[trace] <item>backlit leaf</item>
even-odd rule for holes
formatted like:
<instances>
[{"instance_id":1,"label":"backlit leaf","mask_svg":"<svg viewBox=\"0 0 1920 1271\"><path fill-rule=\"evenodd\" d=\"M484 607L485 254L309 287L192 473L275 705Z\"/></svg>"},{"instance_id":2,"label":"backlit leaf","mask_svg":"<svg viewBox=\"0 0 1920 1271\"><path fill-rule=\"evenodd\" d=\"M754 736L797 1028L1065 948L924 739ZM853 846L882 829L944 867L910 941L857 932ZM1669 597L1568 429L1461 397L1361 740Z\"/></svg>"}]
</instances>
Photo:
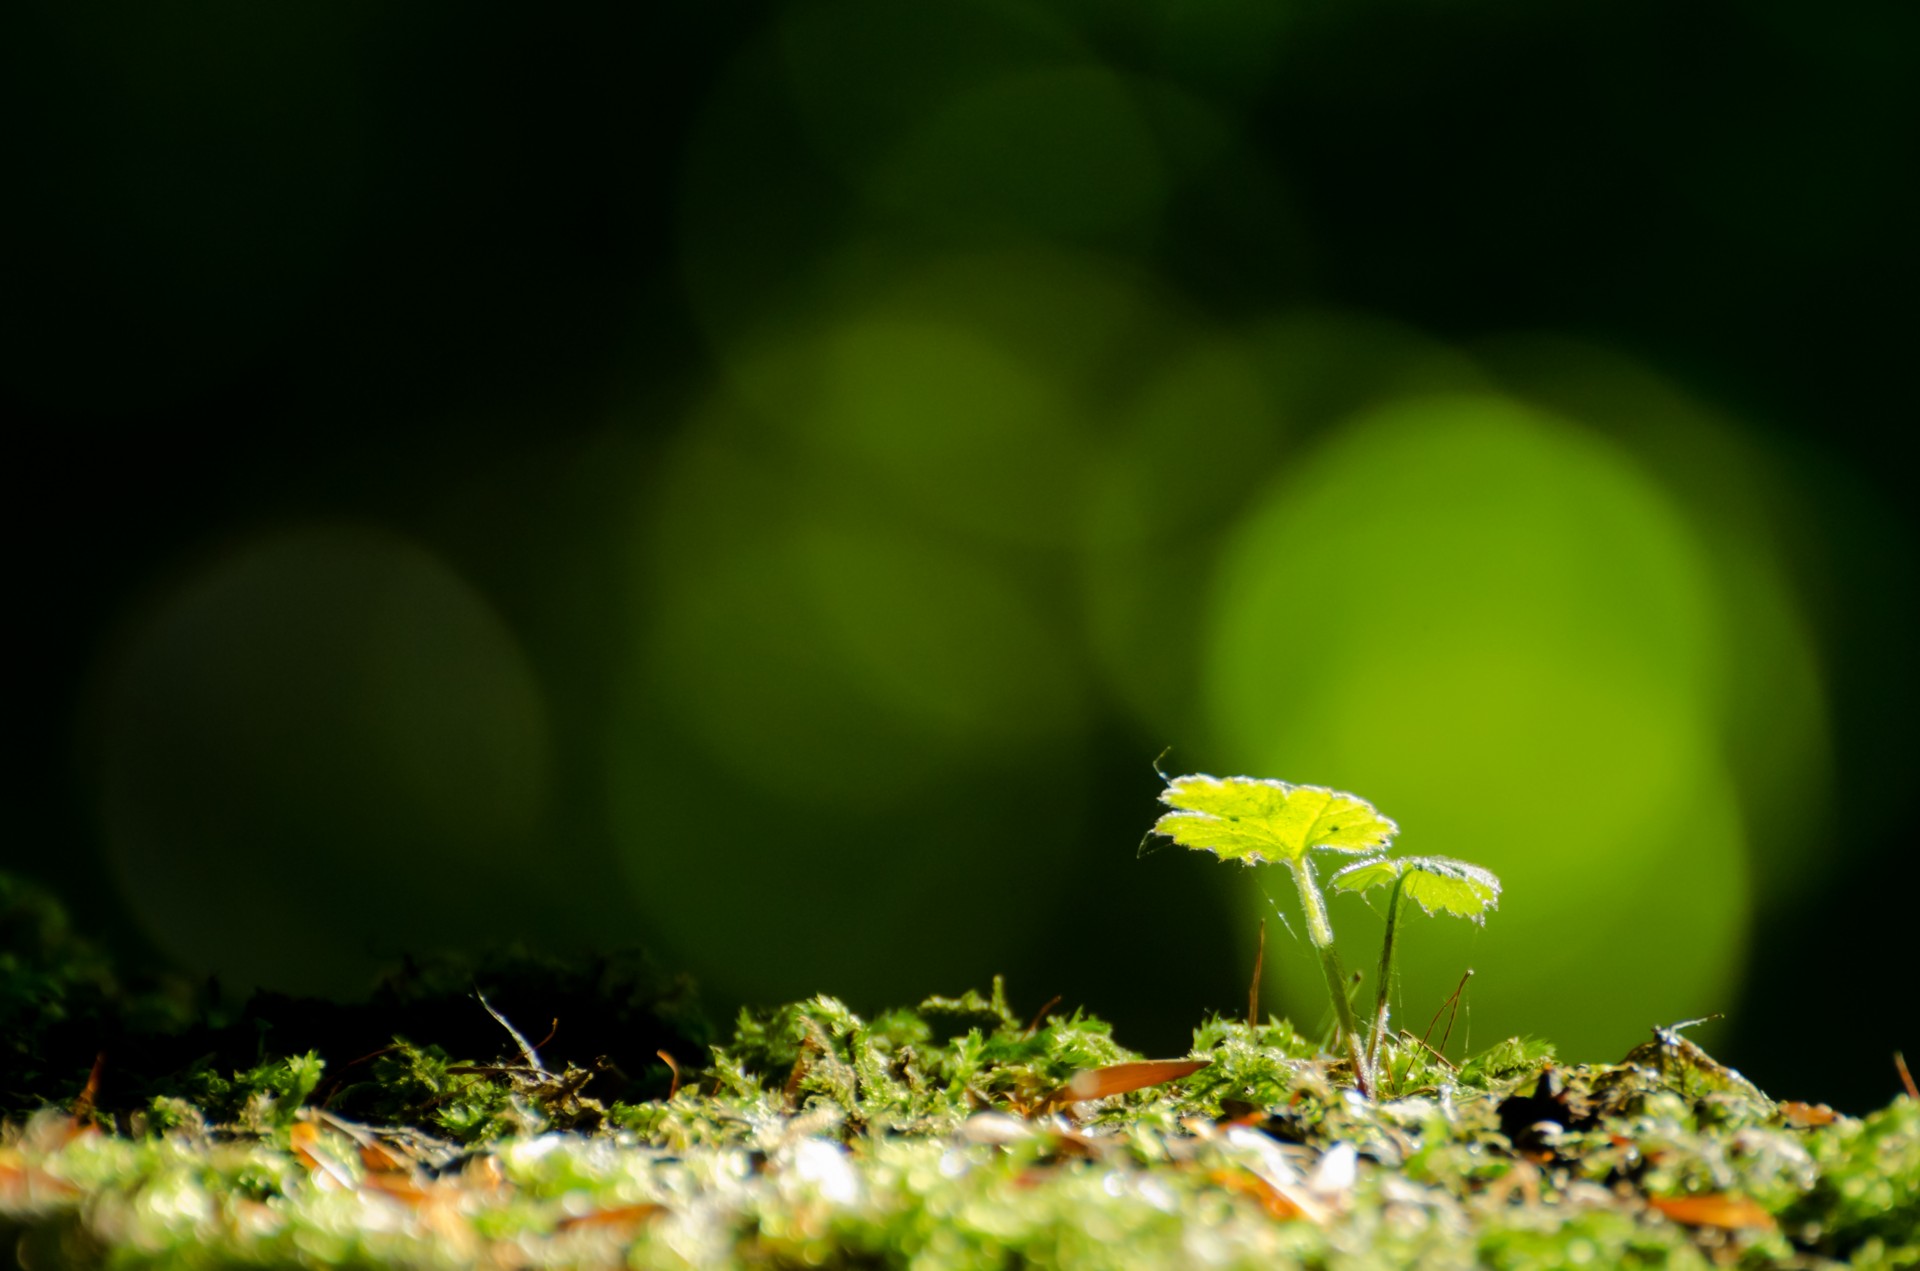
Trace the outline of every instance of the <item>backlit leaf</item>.
<instances>
[{"instance_id":1,"label":"backlit leaf","mask_svg":"<svg viewBox=\"0 0 1920 1271\"><path fill-rule=\"evenodd\" d=\"M1369 852L1384 849L1399 827L1361 798L1327 788L1245 777L1216 778L1202 773L1172 778L1160 798L1175 810L1160 817L1153 831L1187 847L1215 852L1222 860L1241 860L1250 864L1301 860L1309 850L1324 848L1347 852Z\"/></svg>"},{"instance_id":2,"label":"backlit leaf","mask_svg":"<svg viewBox=\"0 0 1920 1271\"><path fill-rule=\"evenodd\" d=\"M1363 893L1377 886L1392 884L1401 874L1406 858L1381 857L1356 862L1339 870L1328 879L1328 887L1333 890Z\"/></svg>"},{"instance_id":3,"label":"backlit leaf","mask_svg":"<svg viewBox=\"0 0 1920 1271\"><path fill-rule=\"evenodd\" d=\"M1404 896L1418 903L1428 914L1447 913L1480 922L1487 911L1497 906L1502 884L1491 871L1462 861L1441 857L1380 858L1362 861L1338 871L1328 880L1331 890L1360 892L1391 883L1405 874Z\"/></svg>"}]
</instances>

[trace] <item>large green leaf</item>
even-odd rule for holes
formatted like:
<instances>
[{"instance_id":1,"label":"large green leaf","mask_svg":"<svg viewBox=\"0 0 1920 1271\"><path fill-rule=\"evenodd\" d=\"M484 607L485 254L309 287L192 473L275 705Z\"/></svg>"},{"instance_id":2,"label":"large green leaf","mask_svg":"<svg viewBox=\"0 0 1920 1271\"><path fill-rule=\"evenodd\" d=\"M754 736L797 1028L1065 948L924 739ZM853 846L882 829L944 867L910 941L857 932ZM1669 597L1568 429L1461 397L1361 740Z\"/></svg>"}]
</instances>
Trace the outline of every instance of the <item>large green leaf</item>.
<instances>
[{"instance_id":1,"label":"large green leaf","mask_svg":"<svg viewBox=\"0 0 1920 1271\"><path fill-rule=\"evenodd\" d=\"M1325 848L1347 852L1372 852L1386 847L1399 827L1363 799L1327 788L1245 777L1216 778L1202 773L1171 778L1160 800L1176 810L1160 816L1153 831L1187 847L1215 852L1222 859L1258 863L1297 861L1312 849Z\"/></svg>"},{"instance_id":2,"label":"large green leaf","mask_svg":"<svg viewBox=\"0 0 1920 1271\"><path fill-rule=\"evenodd\" d=\"M1331 890L1362 892L1391 883L1405 874L1404 895L1418 903L1429 915L1444 912L1482 923L1486 912L1497 906L1502 884L1492 872L1470 863L1444 857L1382 858L1358 862L1335 873L1329 880Z\"/></svg>"}]
</instances>

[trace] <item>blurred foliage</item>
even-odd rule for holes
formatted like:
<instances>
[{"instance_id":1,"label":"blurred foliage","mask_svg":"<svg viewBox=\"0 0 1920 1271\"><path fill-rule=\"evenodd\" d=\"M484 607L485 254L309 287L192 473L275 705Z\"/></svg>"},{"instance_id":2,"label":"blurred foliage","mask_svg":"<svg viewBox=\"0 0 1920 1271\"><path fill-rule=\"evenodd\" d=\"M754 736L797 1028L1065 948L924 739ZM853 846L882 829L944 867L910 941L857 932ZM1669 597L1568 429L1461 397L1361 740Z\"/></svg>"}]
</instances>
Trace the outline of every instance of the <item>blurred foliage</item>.
<instances>
[{"instance_id":1,"label":"blurred foliage","mask_svg":"<svg viewBox=\"0 0 1920 1271\"><path fill-rule=\"evenodd\" d=\"M148 617L145 629L108 674L111 720L100 737L102 818L120 884L149 931L190 968L236 974L287 992L314 993L364 984L383 961L465 937L472 923L506 919L520 907L501 887L489 863L519 857L534 871L550 761L546 713L537 682L512 636L485 600L430 552L386 532L339 524L270 535L214 562ZM276 885L261 885L260 862L275 857L314 863Z\"/></svg>"},{"instance_id":2,"label":"blurred foliage","mask_svg":"<svg viewBox=\"0 0 1920 1271\"><path fill-rule=\"evenodd\" d=\"M73 933L65 909L43 891L0 871L0 1048L5 1061L0 1076L0 1112L14 1113L77 1096L85 1086L96 1049L108 1039L127 1033L157 1033L185 1027L192 1015L189 993L128 992L108 958L90 941Z\"/></svg>"},{"instance_id":3,"label":"blurred foliage","mask_svg":"<svg viewBox=\"0 0 1920 1271\"><path fill-rule=\"evenodd\" d=\"M113 1124L141 1117L153 1130L242 1122L258 1131L286 1128L308 1098L383 1124L419 1124L461 1141L485 1139L529 1123L492 1061L526 1064L479 995L526 1020L551 1020L543 1052L556 1066L550 1080L533 1080L527 1103L558 1124L594 1123L595 1117L576 1097L589 1076L608 1097L637 1096L671 1081L657 1049L695 1050L708 1042L711 1028L689 979L665 972L644 954L632 951L566 961L507 947L479 955L427 954L387 971L366 998L346 1003L263 991L230 1002L214 981L196 987L174 979L121 975L90 942L71 935L61 908L42 892L0 872L0 1114L18 1116L50 1104L93 1110ZM622 1071L604 1063L616 1051L635 1066Z\"/></svg>"}]
</instances>

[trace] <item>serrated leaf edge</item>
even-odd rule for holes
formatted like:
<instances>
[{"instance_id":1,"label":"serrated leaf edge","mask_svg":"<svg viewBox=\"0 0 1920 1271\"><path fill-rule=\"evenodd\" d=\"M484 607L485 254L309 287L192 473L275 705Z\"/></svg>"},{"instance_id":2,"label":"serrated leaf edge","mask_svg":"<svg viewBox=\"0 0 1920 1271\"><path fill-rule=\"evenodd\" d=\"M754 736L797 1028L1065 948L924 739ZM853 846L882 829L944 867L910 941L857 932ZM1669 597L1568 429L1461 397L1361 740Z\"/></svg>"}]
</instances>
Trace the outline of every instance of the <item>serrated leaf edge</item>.
<instances>
[{"instance_id":1,"label":"serrated leaf edge","mask_svg":"<svg viewBox=\"0 0 1920 1271\"><path fill-rule=\"evenodd\" d=\"M1310 791L1336 798L1352 799L1384 826L1384 841L1381 847L1388 846L1401 830L1398 824L1369 801L1351 793L1316 784L1290 783L1279 779L1242 776L1223 778L1206 773L1190 773L1168 779L1157 800L1173 807L1169 796L1176 784L1182 782L1206 782L1218 786L1241 782L1272 787L1279 790L1289 799L1297 792ZM1228 818L1201 810L1177 808L1157 818L1151 832L1172 839L1160 827L1171 821L1182 818L1211 822L1226 822ZM1352 848L1308 843L1305 852L1330 851L1352 853L1378 851L1377 847ZM1247 865L1281 863L1255 851L1233 858ZM1220 858L1218 848L1194 847L1189 850L1208 850ZM1382 859L1376 855L1368 861Z\"/></svg>"},{"instance_id":2,"label":"serrated leaf edge","mask_svg":"<svg viewBox=\"0 0 1920 1271\"><path fill-rule=\"evenodd\" d=\"M1399 870L1391 877L1363 888L1340 883L1343 878L1360 870L1383 864L1402 865L1406 861L1419 858L1396 858L1383 853L1357 860L1343 866L1328 877L1327 883L1328 887L1361 894L1375 886L1384 885L1398 877Z\"/></svg>"},{"instance_id":3,"label":"serrated leaf edge","mask_svg":"<svg viewBox=\"0 0 1920 1271\"><path fill-rule=\"evenodd\" d=\"M1341 877L1364 868L1385 864L1396 865L1395 879L1411 870L1453 880L1479 884L1491 891L1492 896L1482 902L1480 911L1476 914L1458 915L1476 923L1483 923L1487 912L1497 908L1503 888L1497 876L1485 868L1456 858L1431 856L1399 857L1382 855L1351 863L1328 877L1328 888L1359 894L1393 880L1385 879L1364 888L1341 885ZM1428 916L1435 916L1436 911L1415 895L1414 900Z\"/></svg>"},{"instance_id":4,"label":"serrated leaf edge","mask_svg":"<svg viewBox=\"0 0 1920 1271\"><path fill-rule=\"evenodd\" d=\"M1155 822L1151 832L1178 844L1174 835L1162 829L1163 825L1179 820L1190 820L1205 823L1218 823L1225 819L1216 815L1187 809L1178 809L1161 815ZM1250 851L1235 857L1221 857L1219 848L1181 844L1191 850L1211 852L1217 859L1236 861L1248 866L1280 863L1257 851Z\"/></svg>"}]
</instances>

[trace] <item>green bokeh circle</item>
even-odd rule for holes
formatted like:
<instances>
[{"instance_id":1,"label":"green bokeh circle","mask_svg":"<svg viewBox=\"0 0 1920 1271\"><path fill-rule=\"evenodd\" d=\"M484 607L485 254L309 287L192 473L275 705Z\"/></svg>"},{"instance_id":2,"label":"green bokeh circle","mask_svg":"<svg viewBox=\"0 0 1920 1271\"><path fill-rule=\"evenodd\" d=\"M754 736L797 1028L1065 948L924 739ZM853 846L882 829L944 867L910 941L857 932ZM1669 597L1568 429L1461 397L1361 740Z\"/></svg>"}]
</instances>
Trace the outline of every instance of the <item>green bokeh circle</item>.
<instances>
[{"instance_id":1,"label":"green bokeh circle","mask_svg":"<svg viewBox=\"0 0 1920 1271\"><path fill-rule=\"evenodd\" d=\"M1728 1006L1748 920L1748 875L1742 828L1717 737L1713 667L1720 640L1710 576L1686 525L1652 482L1602 439L1494 396L1410 400L1355 421L1294 472L1233 536L1214 589L1206 676L1217 749L1240 770L1355 790L1405 826L1402 850L1459 856L1495 869L1508 893L1485 931L1417 918L1409 931L1403 990L1408 1016L1422 1025L1467 965L1475 968L1475 1031L1485 1041L1521 1029L1554 1037L1573 1057L1606 1058L1644 1035L1647 1025ZM1357 902L1341 902L1334 916L1353 966L1370 965L1380 927ZM1283 991L1287 1005L1310 1020L1322 1008L1313 980L1295 972ZM1260 879L1289 905L1281 878Z\"/></svg>"}]
</instances>

